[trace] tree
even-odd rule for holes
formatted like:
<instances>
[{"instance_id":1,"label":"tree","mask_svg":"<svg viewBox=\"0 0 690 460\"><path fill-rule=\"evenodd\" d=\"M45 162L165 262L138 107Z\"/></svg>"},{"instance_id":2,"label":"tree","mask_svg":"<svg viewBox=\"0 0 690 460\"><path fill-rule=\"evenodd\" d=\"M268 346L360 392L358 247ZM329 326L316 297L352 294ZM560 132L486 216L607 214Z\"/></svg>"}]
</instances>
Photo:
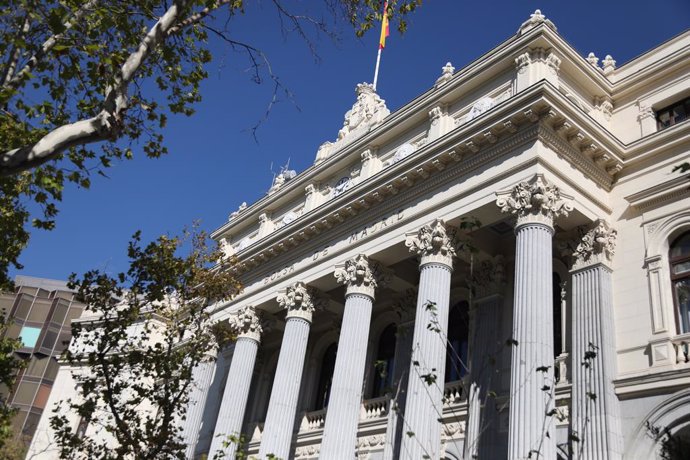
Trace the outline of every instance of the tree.
<instances>
[{"instance_id":1,"label":"tree","mask_svg":"<svg viewBox=\"0 0 690 460\"><path fill-rule=\"evenodd\" d=\"M3 389L0 392L0 455L3 458L14 458L9 455L10 451L15 451L17 447L11 440L13 435L12 428L12 419L16 412L14 408L9 405L9 397L13 389L18 372L25 366L25 362L16 356L14 352L21 347L21 340L9 338L5 336L7 324L2 324L0 327L0 387Z\"/></svg>"},{"instance_id":2,"label":"tree","mask_svg":"<svg viewBox=\"0 0 690 460\"><path fill-rule=\"evenodd\" d=\"M197 365L212 359L210 355L226 337L221 328L209 326L211 304L230 298L239 291L240 285L227 270L216 264L222 255L217 247L209 247L205 233L192 231L179 238L162 237L142 248L138 233L129 244L130 270L113 277L99 271L90 271L78 280L74 274L69 282L86 305L85 315L91 319L73 323L73 341L64 358L71 365L83 369L72 374L77 387L77 396L62 402L50 421L62 458L114 459L135 458L139 460L184 458L184 447L180 435L193 381L192 372ZM86 425L98 428L100 436L83 436ZM69 418L70 413L80 416L80 427L74 427ZM191 248L188 255L180 255L181 247L188 244Z\"/></svg>"},{"instance_id":3,"label":"tree","mask_svg":"<svg viewBox=\"0 0 690 460\"><path fill-rule=\"evenodd\" d=\"M260 50L231 36L227 25L244 13L244 0L86 0L1 0L0 30L4 39L0 43L0 174L0 284L8 285L7 272L10 266L21 268L17 258L30 239L26 226L31 216L27 203L32 200L41 207L40 217L32 218L33 227L52 229L65 182L73 182L84 188L89 188L91 173L104 174L113 161L132 158L137 144L148 158L166 154L162 132L170 114L193 115L193 105L201 100L200 84L207 76L207 67L211 60L210 41L216 39L245 54L254 69L253 80L259 84L267 74L279 91L281 86ZM312 34L332 31L326 22L310 14L310 2L271 0L286 32L298 33L314 52ZM360 36L381 18L382 0L323 0L323 4L335 19L349 22ZM390 0L387 12L402 32L406 27L405 16L421 4L421 0Z\"/></svg>"}]
</instances>

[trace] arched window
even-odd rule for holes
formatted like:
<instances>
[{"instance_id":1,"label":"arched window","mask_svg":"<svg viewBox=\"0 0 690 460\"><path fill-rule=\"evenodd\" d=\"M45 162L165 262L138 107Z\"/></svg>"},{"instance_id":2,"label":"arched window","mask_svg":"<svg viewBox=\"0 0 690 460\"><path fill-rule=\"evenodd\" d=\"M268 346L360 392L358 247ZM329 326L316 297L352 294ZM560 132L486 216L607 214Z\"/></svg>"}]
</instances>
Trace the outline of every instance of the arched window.
<instances>
[{"instance_id":1,"label":"arched window","mask_svg":"<svg viewBox=\"0 0 690 460\"><path fill-rule=\"evenodd\" d=\"M468 357L469 323L469 305L465 300L455 305L451 310L449 314L448 329L448 341L446 363L445 382L450 382L460 380L467 373Z\"/></svg>"},{"instance_id":2,"label":"arched window","mask_svg":"<svg viewBox=\"0 0 690 460\"><path fill-rule=\"evenodd\" d=\"M395 364L394 362L396 343L396 325L390 324L383 331L379 339L377 355L374 365L374 384L372 396L376 398L392 391L394 368Z\"/></svg>"},{"instance_id":3,"label":"arched window","mask_svg":"<svg viewBox=\"0 0 690 460\"><path fill-rule=\"evenodd\" d=\"M685 232L674 241L670 248L669 255L669 259L671 270L671 276L678 328L679 334L690 333L690 232Z\"/></svg>"},{"instance_id":4,"label":"arched window","mask_svg":"<svg viewBox=\"0 0 690 460\"><path fill-rule=\"evenodd\" d=\"M316 396L315 404L314 406L315 410L321 409L327 407L331 389L337 351L337 344L335 343L328 347L324 354L322 359Z\"/></svg>"},{"instance_id":5,"label":"arched window","mask_svg":"<svg viewBox=\"0 0 690 460\"><path fill-rule=\"evenodd\" d=\"M554 358L558 357L563 351L562 343L563 344L562 316L561 293L561 279L558 273L554 272L552 280L553 286L553 325L554 347Z\"/></svg>"}]
</instances>

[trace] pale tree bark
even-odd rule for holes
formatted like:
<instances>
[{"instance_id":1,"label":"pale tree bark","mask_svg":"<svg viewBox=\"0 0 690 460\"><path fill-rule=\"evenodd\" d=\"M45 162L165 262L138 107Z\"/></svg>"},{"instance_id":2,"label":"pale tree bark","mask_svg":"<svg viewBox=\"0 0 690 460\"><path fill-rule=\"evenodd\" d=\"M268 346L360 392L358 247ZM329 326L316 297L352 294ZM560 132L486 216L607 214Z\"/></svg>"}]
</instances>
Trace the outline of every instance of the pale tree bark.
<instances>
[{"instance_id":1,"label":"pale tree bark","mask_svg":"<svg viewBox=\"0 0 690 460\"><path fill-rule=\"evenodd\" d=\"M0 176L7 176L33 168L57 157L70 148L118 138L121 132L122 120L128 107L127 96L128 87L143 64L155 49L173 34L204 19L215 10L223 5L228 4L232 0L220 0L186 18L182 17L183 12L190 6L191 0L176 0L150 29L146 33L136 50L132 52L121 67L113 85L107 88L101 112L94 117L81 120L55 128L44 136L34 144L0 153ZM47 39L36 54L30 58L25 66L8 80L6 87L12 88L19 83L25 74L30 72L36 65L55 45L63 34L56 34ZM67 29L73 27L98 1L91 0L73 15L72 19L65 23Z\"/></svg>"}]
</instances>

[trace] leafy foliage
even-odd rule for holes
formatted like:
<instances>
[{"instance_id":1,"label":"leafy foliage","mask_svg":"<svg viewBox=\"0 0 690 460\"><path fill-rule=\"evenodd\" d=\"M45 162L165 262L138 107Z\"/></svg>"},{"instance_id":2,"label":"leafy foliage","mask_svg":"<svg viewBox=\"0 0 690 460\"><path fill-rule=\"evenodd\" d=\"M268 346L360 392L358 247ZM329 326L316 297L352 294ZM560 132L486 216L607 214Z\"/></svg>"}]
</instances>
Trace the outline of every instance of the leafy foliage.
<instances>
[{"instance_id":1,"label":"leafy foliage","mask_svg":"<svg viewBox=\"0 0 690 460\"><path fill-rule=\"evenodd\" d=\"M17 339L12 339L4 336L8 325L2 324L0 327L0 385L4 390L0 395L0 455L3 458L13 458L9 453L16 451L14 444L11 439L13 434L11 423L16 410L8 404L9 400L9 395L14 386L18 372L25 366L25 362L17 357L13 352L21 347L21 341ZM16 458L19 458L19 454L16 454Z\"/></svg>"},{"instance_id":2,"label":"leafy foliage","mask_svg":"<svg viewBox=\"0 0 690 460\"><path fill-rule=\"evenodd\" d=\"M184 446L180 437L190 390L193 384L192 371L198 365L211 359L219 343L209 324L209 308L212 303L229 298L239 291L240 285L227 271L212 265L222 257L218 248L209 248L205 233L192 231L179 238L162 237L142 248L139 234L135 234L129 246L130 269L113 277L103 272L90 271L81 278L72 275L70 283L87 307L80 321L73 323L73 341L65 357L68 363L78 369L72 373L78 388L78 397L63 402L68 412L75 413L91 426L108 435L95 437L83 436L83 430L73 429L63 407L51 419L51 427L55 431L62 458L89 459L184 459ZM188 255L178 255L183 244L189 244L191 249Z\"/></svg>"},{"instance_id":3,"label":"leafy foliage","mask_svg":"<svg viewBox=\"0 0 690 460\"><path fill-rule=\"evenodd\" d=\"M114 162L132 158L136 149L151 159L167 154L162 131L171 115L192 115L201 97L200 84L208 76L212 40L218 40L247 57L253 70L253 81L261 83L266 72L277 89L281 86L262 51L228 34L228 26L246 13L244 0L115 0L104 2L93 0L0 0L0 32L3 38L0 42L0 236L0 287L11 285L6 273L11 265L21 269L18 258L29 239L28 222L37 228L52 229L66 182L89 188L92 173L103 175ZM280 18L285 33L296 33L315 52L312 35L331 34L328 22L310 15L311 2L272 0L271 4ZM380 0L322 0L334 19L351 24L360 36L372 27L381 17L383 4ZM402 32L407 28L405 17L420 5L420 0L390 0L387 13ZM41 209L32 220L31 201Z\"/></svg>"}]
</instances>

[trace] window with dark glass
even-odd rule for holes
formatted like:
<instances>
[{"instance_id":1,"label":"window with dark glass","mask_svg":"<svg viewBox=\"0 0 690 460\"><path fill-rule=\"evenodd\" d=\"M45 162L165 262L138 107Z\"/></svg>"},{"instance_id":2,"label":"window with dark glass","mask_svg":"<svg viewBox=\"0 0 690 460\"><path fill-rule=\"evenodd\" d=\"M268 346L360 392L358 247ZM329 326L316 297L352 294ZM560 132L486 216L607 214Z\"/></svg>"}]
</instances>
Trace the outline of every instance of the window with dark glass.
<instances>
[{"instance_id":1,"label":"window with dark glass","mask_svg":"<svg viewBox=\"0 0 690 460\"><path fill-rule=\"evenodd\" d=\"M656 111L657 127L660 130L670 127L687 119L690 114L690 97Z\"/></svg>"},{"instance_id":2,"label":"window with dark glass","mask_svg":"<svg viewBox=\"0 0 690 460\"><path fill-rule=\"evenodd\" d=\"M377 355L374 365L374 384L372 396L378 397L390 392L393 384L394 362L396 343L396 325L390 324L383 331L379 339Z\"/></svg>"},{"instance_id":3,"label":"window with dark glass","mask_svg":"<svg viewBox=\"0 0 690 460\"><path fill-rule=\"evenodd\" d=\"M467 374L468 358L469 322L469 305L465 300L455 305L451 310L449 314L448 331L448 338L446 364L445 382L450 382L459 380Z\"/></svg>"},{"instance_id":4,"label":"window with dark glass","mask_svg":"<svg viewBox=\"0 0 690 460\"><path fill-rule=\"evenodd\" d=\"M671 270L671 276L678 331L681 334L690 333L690 231L683 234L672 243L669 254L669 259Z\"/></svg>"},{"instance_id":5,"label":"window with dark glass","mask_svg":"<svg viewBox=\"0 0 690 460\"><path fill-rule=\"evenodd\" d=\"M315 409L321 409L327 407L331 389L337 350L337 344L333 343L326 351L322 359L319 381L317 388L315 405Z\"/></svg>"}]
</instances>

